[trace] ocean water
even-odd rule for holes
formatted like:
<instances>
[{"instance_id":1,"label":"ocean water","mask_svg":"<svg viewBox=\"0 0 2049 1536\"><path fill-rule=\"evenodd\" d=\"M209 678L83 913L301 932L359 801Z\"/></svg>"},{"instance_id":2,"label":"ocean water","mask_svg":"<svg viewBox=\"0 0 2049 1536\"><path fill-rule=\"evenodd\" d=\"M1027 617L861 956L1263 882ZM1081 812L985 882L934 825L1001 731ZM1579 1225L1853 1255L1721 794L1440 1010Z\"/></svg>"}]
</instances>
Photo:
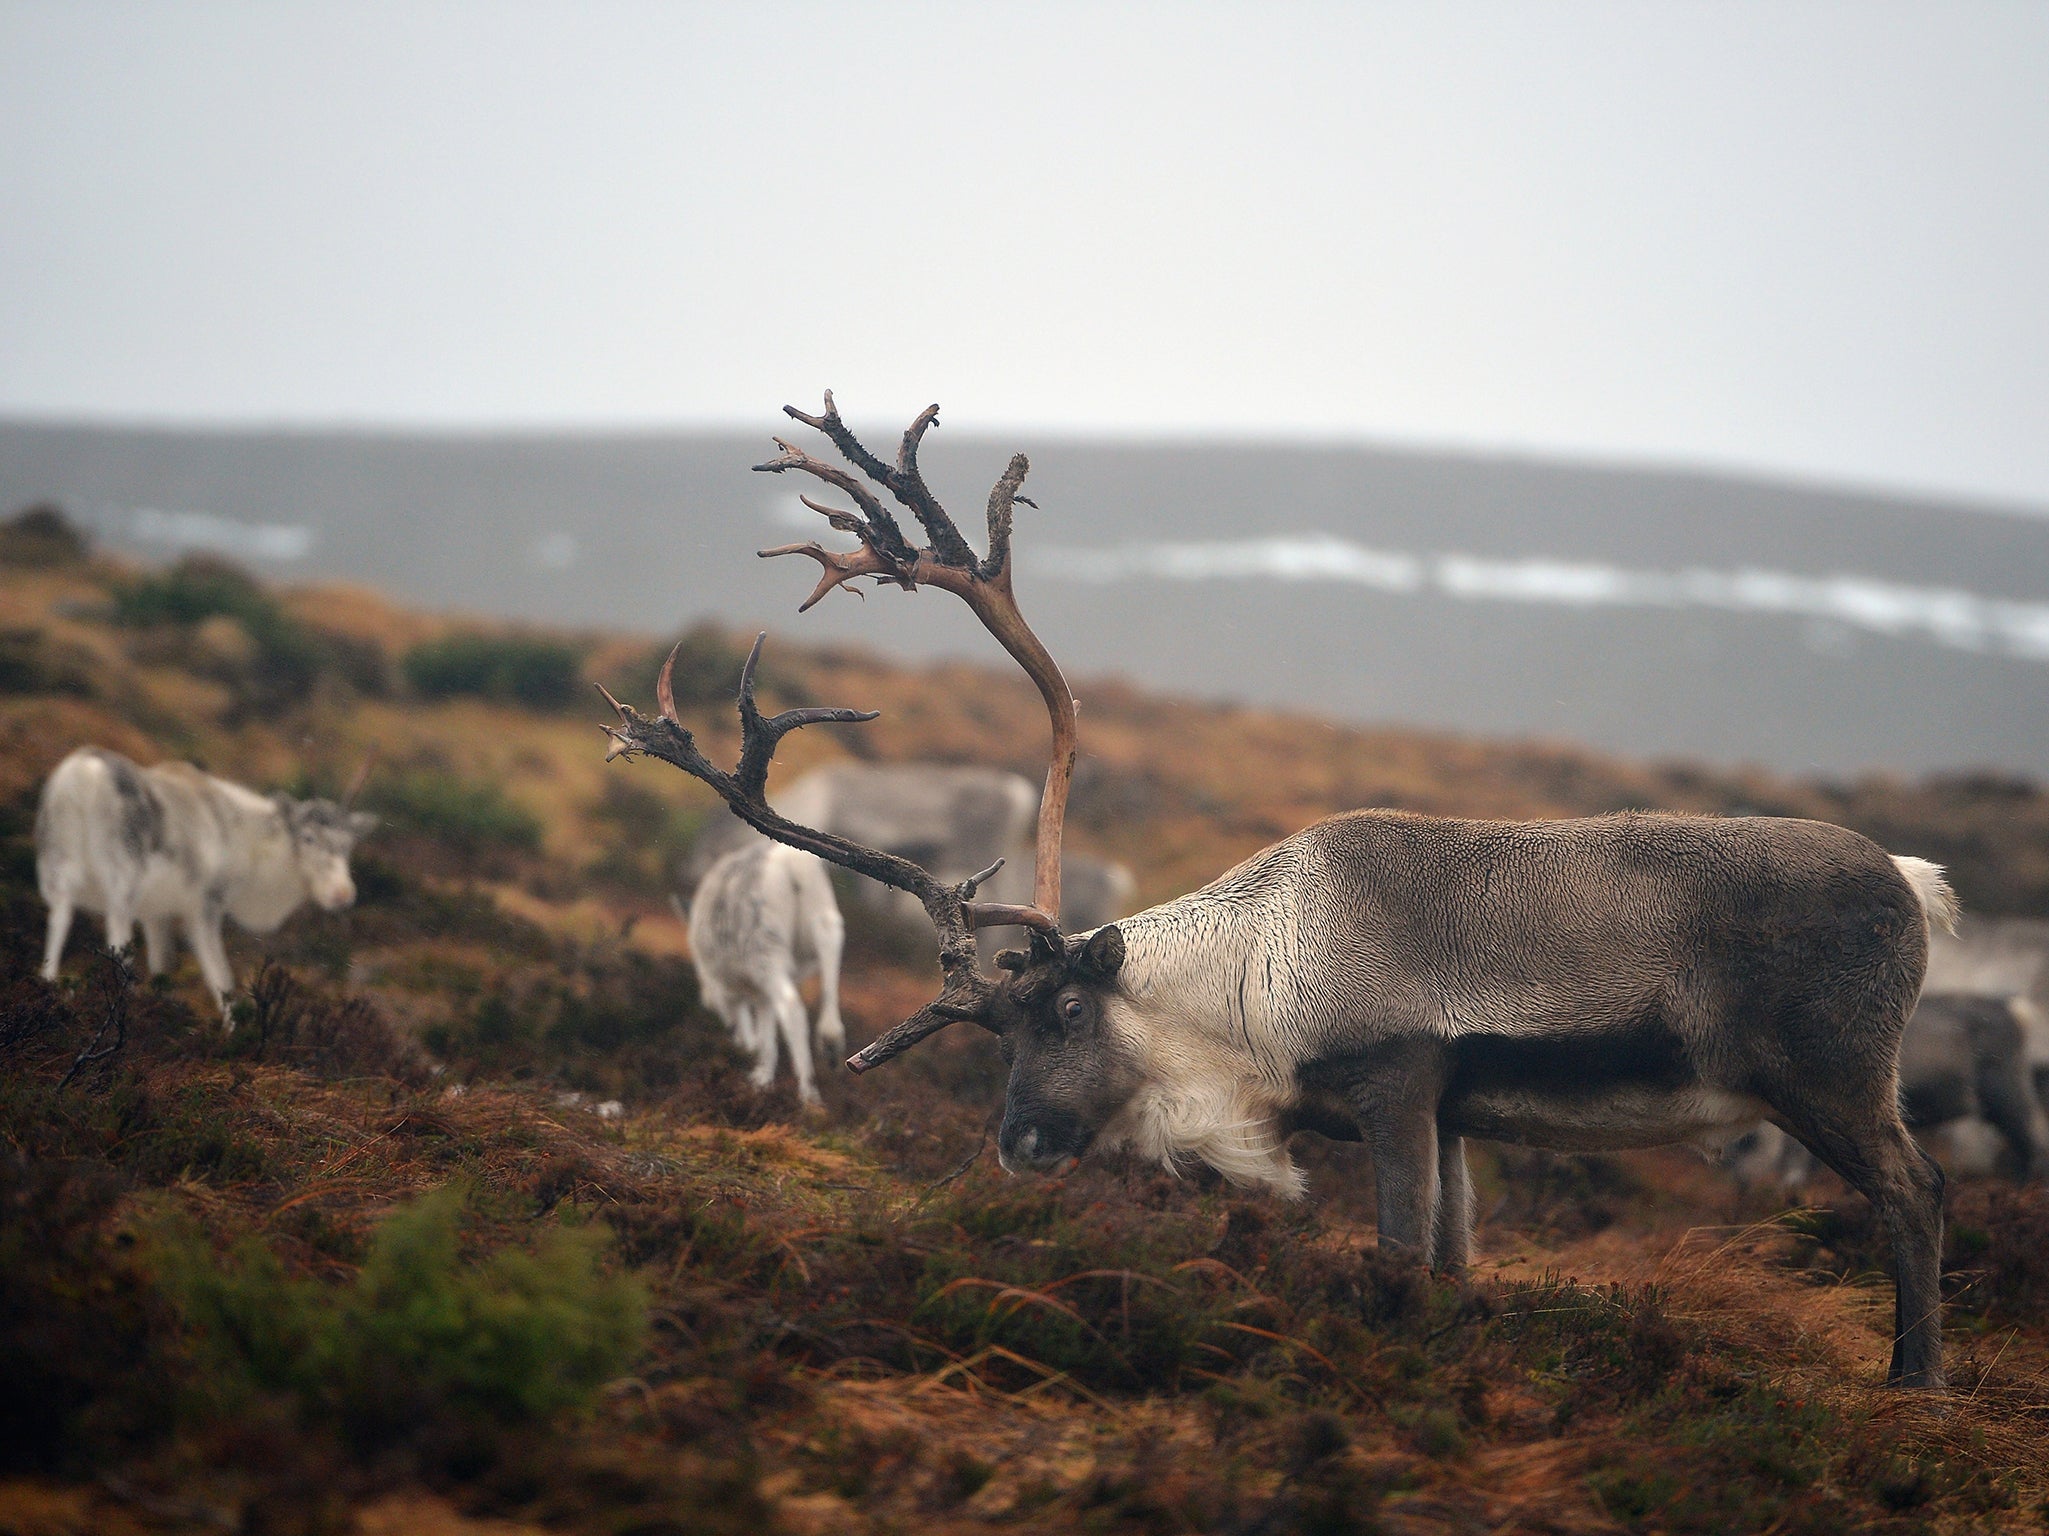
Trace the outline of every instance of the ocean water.
<instances>
[{"instance_id":1,"label":"ocean water","mask_svg":"<svg viewBox=\"0 0 2049 1536\"><path fill-rule=\"evenodd\" d=\"M989 485L1015 447L1032 454L1031 508L1018 509L1018 591L1086 704L1089 679L1115 674L1186 697L1303 707L1346 719L1578 741L1640 757L1693 758L1830 774L1975 768L2049 776L2049 517L1733 477L1332 446L954 440L939 431L926 440L927 475L973 538ZM753 551L813 533L839 540L796 497L814 484L750 472L786 424L767 420L760 435L486 436L130 430L0 422L0 509L51 496L113 544L159 559L202 548L282 579L362 581L414 603L513 618L664 633L706 616L807 640L850 640L911 657L962 655L1008 664L960 606L936 593L839 594L799 617L815 571L807 561L757 561Z\"/></svg>"}]
</instances>

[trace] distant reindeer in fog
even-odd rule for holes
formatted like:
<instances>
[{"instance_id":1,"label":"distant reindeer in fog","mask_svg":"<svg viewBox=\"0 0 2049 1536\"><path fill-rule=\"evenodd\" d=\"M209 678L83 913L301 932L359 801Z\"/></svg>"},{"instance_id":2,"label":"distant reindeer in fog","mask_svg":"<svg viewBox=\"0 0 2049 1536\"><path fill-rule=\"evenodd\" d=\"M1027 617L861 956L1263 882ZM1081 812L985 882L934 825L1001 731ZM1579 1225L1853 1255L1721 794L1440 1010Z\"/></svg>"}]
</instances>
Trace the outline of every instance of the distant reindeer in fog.
<instances>
[{"instance_id":1,"label":"distant reindeer in fog","mask_svg":"<svg viewBox=\"0 0 2049 1536\"><path fill-rule=\"evenodd\" d=\"M1927 993L1994 998L2009 1003L2022 1030L2026 1059L2037 1097L2049 1111L2049 923L2038 919L1971 917L1961 924L1956 935L1936 935L1931 948Z\"/></svg>"}]
</instances>

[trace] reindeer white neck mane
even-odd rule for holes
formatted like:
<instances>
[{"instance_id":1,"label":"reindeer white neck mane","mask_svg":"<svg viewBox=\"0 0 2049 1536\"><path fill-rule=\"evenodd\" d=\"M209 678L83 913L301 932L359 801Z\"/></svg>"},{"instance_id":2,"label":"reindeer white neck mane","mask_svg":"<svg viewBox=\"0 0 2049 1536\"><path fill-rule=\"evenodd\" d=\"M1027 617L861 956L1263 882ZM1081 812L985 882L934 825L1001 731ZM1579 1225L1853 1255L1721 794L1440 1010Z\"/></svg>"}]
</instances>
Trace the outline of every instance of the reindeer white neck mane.
<instances>
[{"instance_id":1,"label":"reindeer white neck mane","mask_svg":"<svg viewBox=\"0 0 2049 1536\"><path fill-rule=\"evenodd\" d=\"M1119 922L1126 946L1119 993L1106 1010L1125 1047L1142 1063L1147 1083L1103 1135L1173 1169L1190 1158L1205 1162L1233 1183L1266 1186L1291 1199L1305 1193L1305 1179L1285 1150L1279 1117L1296 1099L1295 1068L1307 1024L1297 853L1285 843L1269 849L1201 890Z\"/></svg>"}]
</instances>

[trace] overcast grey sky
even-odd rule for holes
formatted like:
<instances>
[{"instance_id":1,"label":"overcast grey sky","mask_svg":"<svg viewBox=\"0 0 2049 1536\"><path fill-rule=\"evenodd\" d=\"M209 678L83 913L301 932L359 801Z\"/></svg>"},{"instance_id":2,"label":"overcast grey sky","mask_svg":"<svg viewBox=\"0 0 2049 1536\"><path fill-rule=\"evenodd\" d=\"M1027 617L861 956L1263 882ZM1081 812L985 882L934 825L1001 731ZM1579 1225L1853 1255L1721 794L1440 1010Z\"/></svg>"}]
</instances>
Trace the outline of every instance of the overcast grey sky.
<instances>
[{"instance_id":1,"label":"overcast grey sky","mask_svg":"<svg viewBox=\"0 0 2049 1536\"><path fill-rule=\"evenodd\" d=\"M1747 468L2049 507L2049 7L2041 4L1007 5L23 4L0 0L0 413L164 419L465 425L754 425L831 384L851 415L897 421L936 397L959 428L1341 436Z\"/></svg>"}]
</instances>

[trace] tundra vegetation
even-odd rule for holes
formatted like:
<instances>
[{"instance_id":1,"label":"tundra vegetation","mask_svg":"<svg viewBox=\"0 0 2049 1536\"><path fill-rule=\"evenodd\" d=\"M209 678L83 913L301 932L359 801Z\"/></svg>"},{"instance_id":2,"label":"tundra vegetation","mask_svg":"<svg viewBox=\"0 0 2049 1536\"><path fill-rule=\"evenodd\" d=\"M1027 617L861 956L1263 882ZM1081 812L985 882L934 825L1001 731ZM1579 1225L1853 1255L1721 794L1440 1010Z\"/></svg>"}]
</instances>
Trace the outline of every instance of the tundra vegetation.
<instances>
[{"instance_id":1,"label":"tundra vegetation","mask_svg":"<svg viewBox=\"0 0 2049 1536\"><path fill-rule=\"evenodd\" d=\"M1361 1152L1301 1137L1313 1199L1296 1207L1114 1158L1030 1183L1000 1174L989 1146L1003 1063L979 1032L950 1030L880 1074L823 1076L824 1116L803 1116L788 1083L764 1091L698 996L680 925L646 866L646 842L725 814L706 792L642 774L623 803L593 751L595 713L399 689L400 657L448 628L351 590L257 591L310 640L314 686L264 706L212 655L125 620L118 594L146 576L98 557L39 560L0 570L0 626L65 687L9 687L0 709L0 1530L69 1531L1405 1531L2033 1530L2049 1525L2049 1200L1994 1180L1953 1183L1945 1265L1952 1392L1941 1408L1879 1387L1891 1318L1882 1239L1864 1202L1825 1181L1794 1214L1679 1151L1568 1158L1505 1148L1476 1154L1478 1253L1458 1282L1379 1258ZM1088 681L1070 834L1139 870L1144 900L1164 899L1323 814L1359 804L1518 817L1645 807L1818 815L1945 863L1971 911L2049 914L2049 795L2006 779L1802 783L1201 708ZM229 941L244 993L234 1034L220 1032L194 969L140 981L76 942L57 986L42 983L31 833L36 789L65 751L90 740L146 762L181 756L263 788L336 795L374 742L385 774L489 784L538 831L476 838L364 796L389 819L356 853L357 907ZM882 710L860 745L876 761L973 761L1032 772L1043 748L1024 684L966 667L913 668L781 642L774 704L849 697ZM842 1010L857 1044L932 996L932 963L864 930L852 905ZM730 694L745 645L722 639L683 714L721 761L737 748ZM648 638L578 639L585 675L619 685L645 663ZM842 759L843 742L790 739L788 774Z\"/></svg>"}]
</instances>

